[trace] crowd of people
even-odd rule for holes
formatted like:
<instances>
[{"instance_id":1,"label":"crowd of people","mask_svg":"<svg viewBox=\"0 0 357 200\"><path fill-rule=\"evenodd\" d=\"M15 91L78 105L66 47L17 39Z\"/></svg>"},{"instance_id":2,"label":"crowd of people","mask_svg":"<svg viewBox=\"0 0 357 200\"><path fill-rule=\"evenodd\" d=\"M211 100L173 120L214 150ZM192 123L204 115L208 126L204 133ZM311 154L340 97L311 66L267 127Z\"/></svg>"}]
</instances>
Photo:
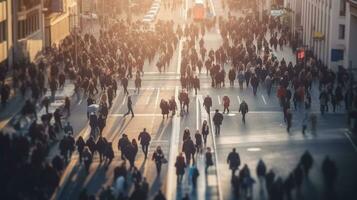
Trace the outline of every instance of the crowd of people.
<instances>
[{"instance_id":1,"label":"crowd of people","mask_svg":"<svg viewBox=\"0 0 357 200\"><path fill-rule=\"evenodd\" d=\"M176 25L171 21L159 21L152 30L140 22L130 22L118 21L99 33L98 37L88 34L73 33L64 39L62 43L56 47L47 48L43 53L43 58L37 64L25 62L14 66L11 86L6 81L6 72L0 71L0 90L2 107L6 106L12 89L27 99L21 113L25 116L31 116L35 119L31 124L26 136L18 135L0 134L0 160L2 164L0 168L0 187L6 189L0 195L4 199L49 199L59 183L61 175L74 152L79 153L79 163L84 165L86 172L90 173L93 157L97 155L107 169L115 157L112 142L107 140L103 133L110 110L116 97L122 94L127 100L128 112L123 116L130 115L135 116L128 87L129 81L134 80L136 94L140 92L141 78L144 74L144 62L154 63L160 73L166 72L181 38L183 43L180 77L182 90L179 95L179 109L174 96L169 100L161 99L160 106L163 117L175 116L177 110L182 114L189 114L189 92L194 89L196 96L200 88L200 74L204 68L213 88L225 87L226 77L231 88L237 82L241 90L251 88L254 95L265 90L270 97L273 85L277 86L276 95L282 108L288 133L292 124L292 110L301 110L308 111L311 107L311 92L313 83L318 81L320 93L319 97L321 114L339 109L344 100L346 109L355 104L357 98L348 98L353 91L349 87L350 76L342 66L336 73L314 57L308 57L305 62L292 63L277 59L272 52L289 44L295 52L297 42L290 31L278 19L264 16L261 23L254 12L238 19L233 16L213 18L202 23L191 23L184 26ZM103 188L100 195L104 199L116 198L121 199L147 199L150 185L135 165L139 140L145 159L150 158L155 164L158 176L160 176L162 165L168 162L161 147L157 146L153 154L148 156L148 150L151 140L150 134L144 129L137 138L130 139L124 132L116 145L121 154L122 165L115 167L113 188ZM214 163L212 150L207 144L210 122L204 121L201 130L197 130L192 137L188 128L183 131L182 152L177 156L175 164L177 181L180 185L187 170L193 187L196 187L197 179L200 173L196 166L198 154L203 154L205 159L205 174ZM299 191L304 178L313 164L312 156L306 152L297 166L286 179L276 178L272 170L268 171L262 159L258 162L257 173L258 180L265 179L266 188L270 199L279 200L285 195L289 199L294 188ZM59 89L64 87L67 81L73 82L75 95L78 101L84 97L87 101L87 116L91 130L89 138L76 137L70 122L63 124L63 118L71 115L71 100L66 98L64 107L49 114L48 108ZM232 172L232 185L237 195L252 196L252 187L255 182L250 173L249 167L245 165L239 170L241 163L239 154L234 148L226 160ZM327 156L322 165L322 173L327 186L332 190L337 174L336 164ZM218 49L208 49L203 36L215 26L219 27L223 43ZM219 135L224 115L216 109L212 118L215 136ZM249 111L247 102L243 101L238 108L242 115L242 122L246 122L245 114ZM302 127L304 135L309 119L316 129L316 116L308 114ZM212 98L206 95L203 104L210 118ZM49 156L50 142L58 142L58 155ZM230 100L228 96L223 96L223 113L229 113ZM37 105L44 107L45 112L37 122ZM135 188L132 194L127 193L129 175ZM95 198L83 190L80 196L83 200ZM254 7L254 1L243 1L247 8ZM159 191L155 199L165 199L163 192ZM235 10L234 1L226 1L229 7ZM165 6L175 8L177 4L164 3ZM51 93L50 97L43 96L48 89ZM123 95L119 89L119 85L123 86Z\"/></svg>"}]
</instances>

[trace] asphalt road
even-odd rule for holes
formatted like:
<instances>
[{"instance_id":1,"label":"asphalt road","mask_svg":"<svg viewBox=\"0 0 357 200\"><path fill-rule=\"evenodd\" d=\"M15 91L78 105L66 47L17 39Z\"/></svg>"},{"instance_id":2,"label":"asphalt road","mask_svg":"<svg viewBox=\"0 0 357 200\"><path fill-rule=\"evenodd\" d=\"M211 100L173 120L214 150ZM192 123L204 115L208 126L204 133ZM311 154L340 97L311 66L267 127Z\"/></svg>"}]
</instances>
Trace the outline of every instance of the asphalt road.
<instances>
[{"instance_id":1,"label":"asphalt road","mask_svg":"<svg viewBox=\"0 0 357 200\"><path fill-rule=\"evenodd\" d=\"M321 171L321 163L326 154L336 161L339 171L337 186L338 199L357 199L357 195L353 190L357 184L357 150L353 143L348 132L346 122L346 116L342 108L336 112L320 116L318 112L318 92L315 84L312 93L313 98L312 111L317 113L318 118L316 135L309 133L304 137L301 133L302 118L305 111L293 111L293 126L291 132L287 134L282 112L275 95L269 97L263 88L259 87L257 97L253 96L251 88L245 88L241 90L236 86L231 88L226 81L226 87L219 89L210 88L210 78L203 74L199 75L201 82L201 89L197 96L190 92L190 109L188 114L163 120L159 106L161 99L177 98L180 87L179 75L180 49L177 49L167 72L160 75L154 63L145 63L141 94L135 94L132 89L128 90L132 94L135 118L123 117L126 112L126 100L120 87L103 133L108 141L112 141L115 152L115 158L107 170L100 164L98 155L94 156L89 175L85 174L83 166L78 165L78 156L74 154L61 180L61 185L53 197L59 199L76 199L79 195L81 189L86 188L89 194L94 194L98 195L102 187L109 186L113 183L113 169L121 163L120 154L117 148L117 142L123 133L127 134L130 139L136 138L142 129L146 127L153 140L150 145L149 158L157 146L161 146L170 163L163 165L161 176L157 176L154 162L149 159L145 160L140 148L135 164L139 168L150 184L150 198L161 188L169 199L181 199L185 193L189 193L192 199L236 199L231 192L230 175L226 161L226 157L234 146L240 154L242 162L250 167L253 178L257 180L255 168L258 161L261 157L267 165L268 169L273 169L277 175L285 178L296 165L301 155L307 150L311 152L315 161L309 179L304 182L303 193L305 199L325 199ZM209 169L207 175L204 174L204 159L202 155L197 155L197 165L200 171L197 190L192 190L188 183L187 172L181 185L177 185L174 164L176 156L181 150L183 130L188 127L193 134L201 125L202 121L209 117L202 107L202 100L208 94L213 98L213 108L224 110L221 100L224 95L228 95L231 99L230 114L225 114L220 136L215 137L210 133L207 146L213 147L215 165ZM82 135L88 138L89 128L85 115L86 111L86 102L84 97L77 104L70 119L78 136ZM186 8L191 6L191 1L187 1L187 5L174 11L165 10L162 6L158 19L173 20L178 23L184 23L187 19ZM206 49L216 49L221 44L221 40L218 29L214 29L206 34L205 39ZM243 99L248 103L250 111L247 115L247 123L242 125L240 113L237 113L239 104ZM295 61L290 49L286 46L284 51L273 52L279 58L283 57L288 61ZM254 189L254 199L267 199L265 191L260 192L260 184L256 183ZM226 14L219 2L211 0L217 16ZM133 87L132 79L129 87ZM230 67L228 63L226 72Z\"/></svg>"}]
</instances>

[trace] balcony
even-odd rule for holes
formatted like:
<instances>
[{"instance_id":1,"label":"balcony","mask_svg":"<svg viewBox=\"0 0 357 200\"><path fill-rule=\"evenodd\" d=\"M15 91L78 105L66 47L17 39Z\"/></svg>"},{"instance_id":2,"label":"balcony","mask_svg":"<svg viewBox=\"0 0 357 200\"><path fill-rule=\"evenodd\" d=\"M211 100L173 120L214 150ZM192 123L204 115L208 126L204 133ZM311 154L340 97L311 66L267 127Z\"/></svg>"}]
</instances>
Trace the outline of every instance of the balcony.
<instances>
[{"instance_id":1,"label":"balcony","mask_svg":"<svg viewBox=\"0 0 357 200\"><path fill-rule=\"evenodd\" d=\"M349 0L351 6L357 7L357 0Z\"/></svg>"}]
</instances>

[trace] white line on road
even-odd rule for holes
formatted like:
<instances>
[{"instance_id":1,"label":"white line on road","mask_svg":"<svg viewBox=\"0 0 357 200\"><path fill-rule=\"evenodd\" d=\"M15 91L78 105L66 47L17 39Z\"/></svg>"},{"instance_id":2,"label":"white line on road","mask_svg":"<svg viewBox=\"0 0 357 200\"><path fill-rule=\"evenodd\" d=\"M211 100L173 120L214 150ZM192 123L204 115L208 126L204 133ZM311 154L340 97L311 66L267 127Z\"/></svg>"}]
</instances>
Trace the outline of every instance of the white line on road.
<instances>
[{"instance_id":1,"label":"white line on road","mask_svg":"<svg viewBox=\"0 0 357 200\"><path fill-rule=\"evenodd\" d=\"M181 56L182 50L183 43L182 45L183 42L182 39L179 41L178 52L178 63L177 70L177 74L180 74L181 70L181 58L182 54Z\"/></svg>"},{"instance_id":2,"label":"white line on road","mask_svg":"<svg viewBox=\"0 0 357 200\"><path fill-rule=\"evenodd\" d=\"M213 4L213 0L209 0L212 13L213 16L216 16L216 12Z\"/></svg>"},{"instance_id":3,"label":"white line on road","mask_svg":"<svg viewBox=\"0 0 357 200\"><path fill-rule=\"evenodd\" d=\"M240 96L237 96L238 103L241 104L241 101Z\"/></svg>"},{"instance_id":4,"label":"white line on road","mask_svg":"<svg viewBox=\"0 0 357 200\"><path fill-rule=\"evenodd\" d=\"M346 137L347 137L355 151L357 154L357 146L356 145L351 138L349 134L349 133L346 132L344 133Z\"/></svg>"},{"instance_id":5,"label":"white line on road","mask_svg":"<svg viewBox=\"0 0 357 200\"><path fill-rule=\"evenodd\" d=\"M166 190L167 199L176 199L176 187L175 182L176 184L175 177L175 173L172 173L176 170L175 169L174 165L178 151L179 140L180 124L180 119L178 116L174 116L173 121L172 136L171 134L170 149L168 166L167 187L167 192ZM176 86L175 89L175 98L177 102L178 100L178 86Z\"/></svg>"},{"instance_id":6,"label":"white line on road","mask_svg":"<svg viewBox=\"0 0 357 200\"><path fill-rule=\"evenodd\" d=\"M264 96L265 95L261 95L262 98L265 105L267 104L266 100Z\"/></svg>"},{"instance_id":7,"label":"white line on road","mask_svg":"<svg viewBox=\"0 0 357 200\"><path fill-rule=\"evenodd\" d=\"M199 100L197 96L196 97L196 130L199 130L200 123L199 122Z\"/></svg>"},{"instance_id":8,"label":"white line on road","mask_svg":"<svg viewBox=\"0 0 357 200\"><path fill-rule=\"evenodd\" d=\"M221 105L221 99L219 95L217 96L218 102L218 104Z\"/></svg>"},{"instance_id":9,"label":"white line on road","mask_svg":"<svg viewBox=\"0 0 357 200\"><path fill-rule=\"evenodd\" d=\"M126 100L126 96L123 97L122 105L124 105Z\"/></svg>"},{"instance_id":10,"label":"white line on road","mask_svg":"<svg viewBox=\"0 0 357 200\"><path fill-rule=\"evenodd\" d=\"M157 95L155 101L155 109L157 107L159 99L160 92L160 88L158 88Z\"/></svg>"}]
</instances>

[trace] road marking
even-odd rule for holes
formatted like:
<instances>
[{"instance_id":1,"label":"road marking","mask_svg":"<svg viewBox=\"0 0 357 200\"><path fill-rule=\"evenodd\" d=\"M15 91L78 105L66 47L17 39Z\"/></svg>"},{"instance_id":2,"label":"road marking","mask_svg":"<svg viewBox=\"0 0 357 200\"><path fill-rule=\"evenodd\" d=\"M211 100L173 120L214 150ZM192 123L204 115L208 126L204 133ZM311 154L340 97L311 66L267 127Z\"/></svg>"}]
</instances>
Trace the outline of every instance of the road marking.
<instances>
[{"instance_id":1,"label":"road marking","mask_svg":"<svg viewBox=\"0 0 357 200\"><path fill-rule=\"evenodd\" d=\"M196 97L196 130L199 130L200 123L199 122L199 100L197 96Z\"/></svg>"},{"instance_id":2,"label":"road marking","mask_svg":"<svg viewBox=\"0 0 357 200\"><path fill-rule=\"evenodd\" d=\"M214 153L211 153L214 155L215 161L215 166L216 170L217 180L218 196L219 200L223 200L221 185L220 175L220 171L218 169L218 154L216 153L217 151L217 147L216 143L215 138L216 137L214 131L212 124L213 124L213 117L208 116L209 123L211 131L211 134L210 134L212 138L213 148Z\"/></svg>"},{"instance_id":3,"label":"road marking","mask_svg":"<svg viewBox=\"0 0 357 200\"><path fill-rule=\"evenodd\" d=\"M357 146L356 145L351 138L349 134L349 133L346 132L344 133L346 137L347 137L355 151L357 154Z\"/></svg>"},{"instance_id":4,"label":"road marking","mask_svg":"<svg viewBox=\"0 0 357 200\"><path fill-rule=\"evenodd\" d=\"M261 151L261 148L257 147L250 147L252 148L247 148L247 151L254 152L255 152Z\"/></svg>"},{"instance_id":5,"label":"road marking","mask_svg":"<svg viewBox=\"0 0 357 200\"><path fill-rule=\"evenodd\" d=\"M123 104L124 106L126 99L125 95L122 102L122 106Z\"/></svg>"},{"instance_id":6,"label":"road marking","mask_svg":"<svg viewBox=\"0 0 357 200\"><path fill-rule=\"evenodd\" d=\"M182 42L183 44L183 40L182 38L179 42L178 53L178 63L177 70L177 74L180 74L181 72L181 62L182 60L181 61L182 55L181 55L182 53L182 47L183 49L182 45L183 46Z\"/></svg>"},{"instance_id":7,"label":"road marking","mask_svg":"<svg viewBox=\"0 0 357 200\"><path fill-rule=\"evenodd\" d=\"M187 17L188 4L188 0L185 0L185 4L184 15L184 20L187 21L188 15Z\"/></svg>"},{"instance_id":8,"label":"road marking","mask_svg":"<svg viewBox=\"0 0 357 200\"><path fill-rule=\"evenodd\" d=\"M138 113L140 114L135 113L135 116L142 117L153 117L162 116L162 114L156 113ZM124 116L124 114L118 113L114 114L110 114L109 117L120 117Z\"/></svg>"},{"instance_id":9,"label":"road marking","mask_svg":"<svg viewBox=\"0 0 357 200\"><path fill-rule=\"evenodd\" d=\"M240 96L237 96L237 101L238 99L239 104L241 104L241 101Z\"/></svg>"},{"instance_id":10,"label":"road marking","mask_svg":"<svg viewBox=\"0 0 357 200\"><path fill-rule=\"evenodd\" d=\"M209 0L212 13L213 16L216 16L216 12L214 7L213 2L212 0Z\"/></svg>"},{"instance_id":11,"label":"road marking","mask_svg":"<svg viewBox=\"0 0 357 200\"><path fill-rule=\"evenodd\" d=\"M158 88L157 95L155 101L155 109L157 107L159 99L160 92L160 88Z\"/></svg>"},{"instance_id":12,"label":"road marking","mask_svg":"<svg viewBox=\"0 0 357 200\"><path fill-rule=\"evenodd\" d=\"M217 96L218 102L218 104L221 105L221 99L219 95Z\"/></svg>"},{"instance_id":13,"label":"road marking","mask_svg":"<svg viewBox=\"0 0 357 200\"><path fill-rule=\"evenodd\" d=\"M158 138L159 141L161 141L162 137L166 130L169 124L169 122L167 122L163 128ZM166 142L168 142L167 140Z\"/></svg>"},{"instance_id":14,"label":"road marking","mask_svg":"<svg viewBox=\"0 0 357 200\"><path fill-rule=\"evenodd\" d=\"M265 95L261 95L262 98L265 105L267 104L266 100L264 96Z\"/></svg>"},{"instance_id":15,"label":"road marking","mask_svg":"<svg viewBox=\"0 0 357 200\"><path fill-rule=\"evenodd\" d=\"M178 151L179 140L180 124L180 119L178 116L174 116L173 121L172 135L171 135L169 159L168 165L168 169L167 184L168 184L166 193L167 197L167 199L176 199L176 189L175 185L176 181L175 178L176 174L174 173L175 169L174 165ZM176 86L175 89L175 98L177 102L178 100L178 86Z\"/></svg>"}]
</instances>

